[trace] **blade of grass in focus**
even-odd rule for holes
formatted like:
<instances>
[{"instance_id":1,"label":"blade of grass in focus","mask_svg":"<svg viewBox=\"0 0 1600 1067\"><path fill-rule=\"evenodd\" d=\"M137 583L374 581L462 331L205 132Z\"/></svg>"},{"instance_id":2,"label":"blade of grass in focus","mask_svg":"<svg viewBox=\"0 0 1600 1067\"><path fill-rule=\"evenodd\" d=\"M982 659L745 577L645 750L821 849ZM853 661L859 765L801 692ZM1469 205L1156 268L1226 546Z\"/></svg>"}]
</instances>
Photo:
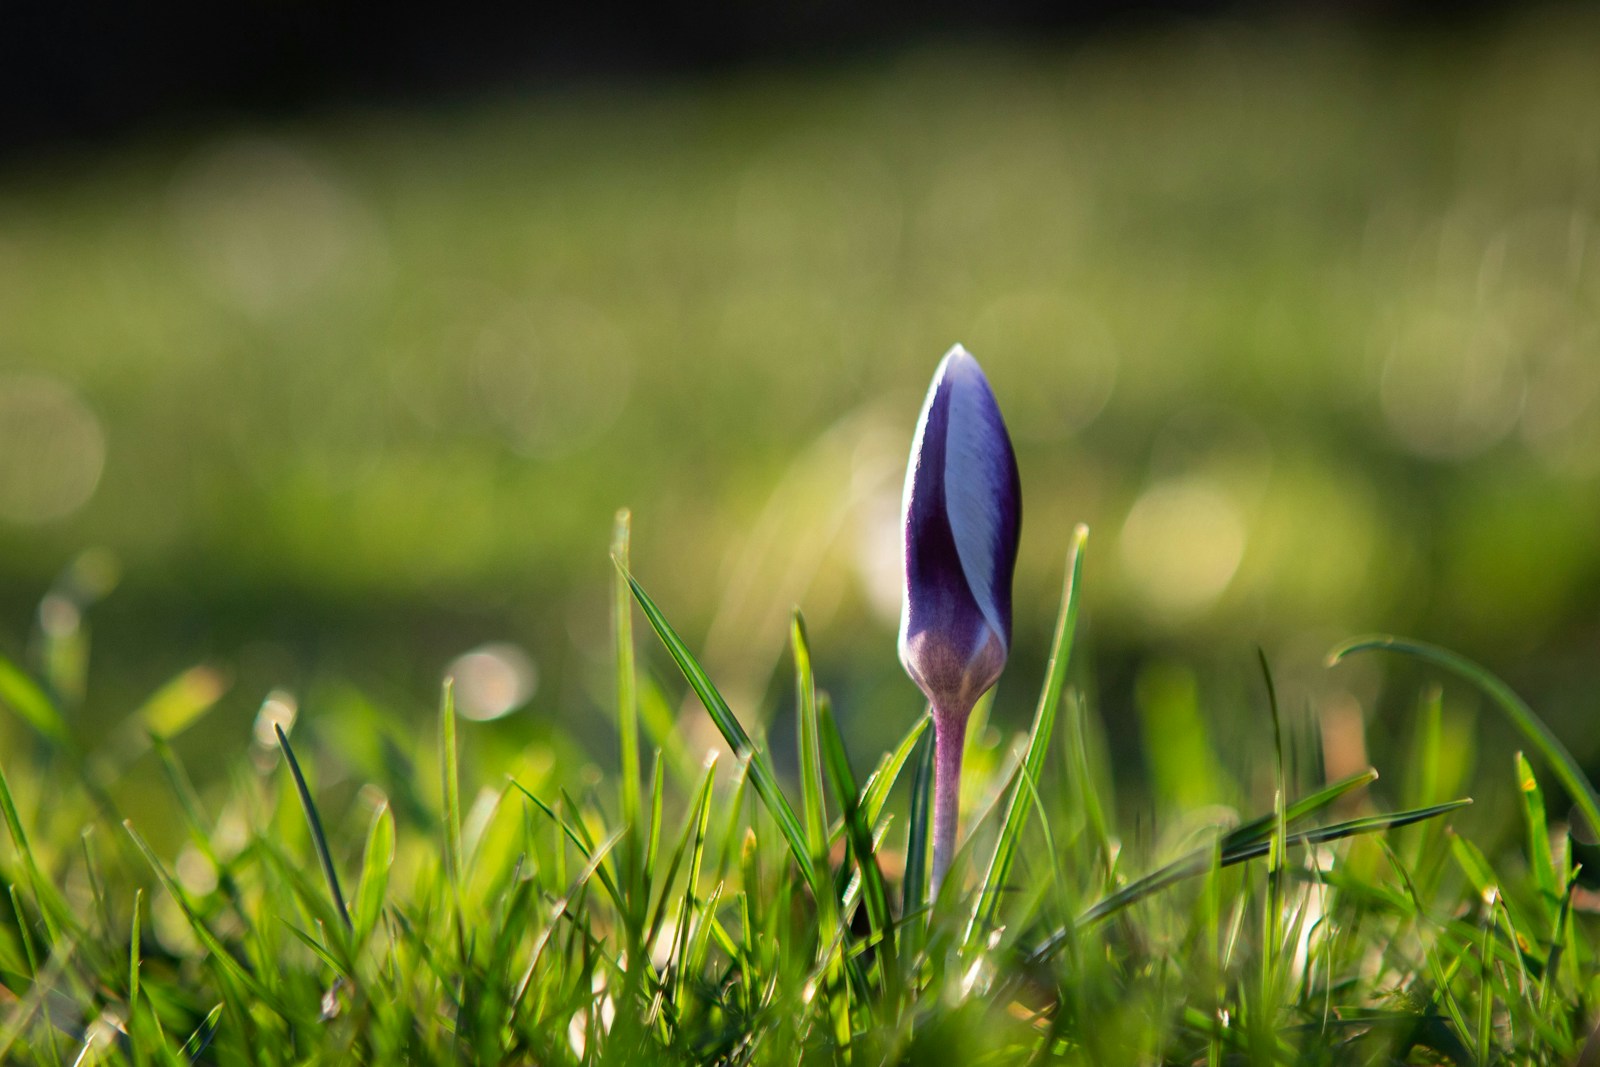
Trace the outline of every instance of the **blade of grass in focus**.
<instances>
[{"instance_id":1,"label":"blade of grass in focus","mask_svg":"<svg viewBox=\"0 0 1600 1067\"><path fill-rule=\"evenodd\" d=\"M352 928L353 924L340 887L336 868L320 817L301 769L286 735L281 726L274 724L274 730L279 746L283 752L306 816L317 857L328 886L331 898L339 918L347 928Z\"/></svg>"},{"instance_id":2,"label":"blade of grass in focus","mask_svg":"<svg viewBox=\"0 0 1600 1067\"><path fill-rule=\"evenodd\" d=\"M1351 655L1366 651L1385 650L1401 653L1444 668L1473 684L1491 700L1544 757L1595 833L1600 833L1600 796L1580 765L1563 743L1510 687L1479 665L1453 652L1427 643L1390 635L1374 635L1345 641L1328 654L1328 663L1334 665Z\"/></svg>"},{"instance_id":3,"label":"blade of grass in focus","mask_svg":"<svg viewBox=\"0 0 1600 1067\"><path fill-rule=\"evenodd\" d=\"M637 865L640 815L640 775L638 689L632 626L633 601L627 579L630 557L631 515L626 508L616 513L610 554L616 563L612 595L613 648L616 672L616 695L620 760L619 780L621 815L624 826L635 829L634 844L627 846Z\"/></svg>"},{"instance_id":4,"label":"blade of grass in focus","mask_svg":"<svg viewBox=\"0 0 1600 1067\"><path fill-rule=\"evenodd\" d=\"M1053 730L1069 664L1077 618L1083 551L1089 528L1080 524L1074 531L1066 559L1064 586L1044 687L1041 692L1019 779L1011 794L999 832L997 843L979 890L964 939L968 943L995 922L1021 834L1031 807L1026 794L1036 791Z\"/></svg>"},{"instance_id":5,"label":"blade of grass in focus","mask_svg":"<svg viewBox=\"0 0 1600 1067\"><path fill-rule=\"evenodd\" d=\"M658 636L738 758L750 761L752 781L765 806L776 822L805 878L820 898L826 890L811 859L804 831L782 790L767 754L753 743L702 667L635 578L629 575L628 579L635 598Z\"/></svg>"}]
</instances>

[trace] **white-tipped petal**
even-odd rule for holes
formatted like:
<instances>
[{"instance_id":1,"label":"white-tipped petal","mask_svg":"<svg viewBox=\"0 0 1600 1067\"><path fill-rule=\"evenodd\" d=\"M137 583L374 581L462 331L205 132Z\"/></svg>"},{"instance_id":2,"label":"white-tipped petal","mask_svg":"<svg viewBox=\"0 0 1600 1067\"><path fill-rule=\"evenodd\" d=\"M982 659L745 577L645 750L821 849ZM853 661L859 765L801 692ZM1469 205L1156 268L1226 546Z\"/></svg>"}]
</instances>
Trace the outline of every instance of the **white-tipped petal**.
<instances>
[{"instance_id":1,"label":"white-tipped petal","mask_svg":"<svg viewBox=\"0 0 1600 1067\"><path fill-rule=\"evenodd\" d=\"M976 603L1004 649L1009 647L1009 625L1003 616L996 591L997 559L1016 547L1002 545L1004 513L996 501L1006 493L1014 469L1009 442L995 401L976 361L959 344L945 357L946 377L951 391L945 455L945 496L950 526L966 581ZM1003 578L1010 579L1009 567Z\"/></svg>"}]
</instances>

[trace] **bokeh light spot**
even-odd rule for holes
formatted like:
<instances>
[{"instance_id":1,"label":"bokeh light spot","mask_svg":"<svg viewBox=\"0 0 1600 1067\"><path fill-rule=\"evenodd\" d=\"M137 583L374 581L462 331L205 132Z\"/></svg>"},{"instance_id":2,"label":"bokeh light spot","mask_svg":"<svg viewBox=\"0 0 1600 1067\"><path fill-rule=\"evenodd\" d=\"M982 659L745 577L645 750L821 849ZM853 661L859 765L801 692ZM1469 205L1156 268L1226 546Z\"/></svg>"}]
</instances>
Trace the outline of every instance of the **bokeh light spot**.
<instances>
[{"instance_id":1,"label":"bokeh light spot","mask_svg":"<svg viewBox=\"0 0 1600 1067\"><path fill-rule=\"evenodd\" d=\"M449 666L448 673L455 681L456 710L464 717L476 721L489 721L500 718L525 705L537 691L538 673L535 664L521 648L508 643L489 643L458 656Z\"/></svg>"},{"instance_id":2,"label":"bokeh light spot","mask_svg":"<svg viewBox=\"0 0 1600 1067\"><path fill-rule=\"evenodd\" d=\"M1484 315L1433 313L1421 315L1404 325L1395 338L1380 379L1378 396L1385 421L1397 439L1414 454L1435 459L1463 459L1480 453L1498 442L1515 426L1524 400L1525 378L1522 362L1511 350L1497 324Z\"/></svg>"},{"instance_id":3,"label":"bokeh light spot","mask_svg":"<svg viewBox=\"0 0 1600 1067\"><path fill-rule=\"evenodd\" d=\"M340 280L376 276L377 228L361 201L332 175L287 144L258 138L241 138L217 144L177 176L170 196L178 244L190 259L197 276L223 298L248 313L265 316L291 307Z\"/></svg>"},{"instance_id":4,"label":"bokeh light spot","mask_svg":"<svg viewBox=\"0 0 1600 1067\"><path fill-rule=\"evenodd\" d=\"M283 690L272 690L264 701L259 710L253 725L253 736L258 745L276 751L277 745L276 728L281 728L285 734L291 733L298 714L298 705L294 696Z\"/></svg>"},{"instance_id":5,"label":"bokeh light spot","mask_svg":"<svg viewBox=\"0 0 1600 1067\"><path fill-rule=\"evenodd\" d=\"M1158 484L1139 497L1125 518L1119 542L1122 566L1135 594L1155 616L1176 621L1198 613L1211 605L1229 585L1240 565L1246 542L1245 524L1235 503L1218 487L1203 479Z\"/></svg>"},{"instance_id":6,"label":"bokeh light spot","mask_svg":"<svg viewBox=\"0 0 1600 1067\"><path fill-rule=\"evenodd\" d=\"M68 385L52 377L22 375L0 377L0 519L22 524L41 523L71 515L89 500L100 480L106 456L105 434L98 418Z\"/></svg>"}]
</instances>

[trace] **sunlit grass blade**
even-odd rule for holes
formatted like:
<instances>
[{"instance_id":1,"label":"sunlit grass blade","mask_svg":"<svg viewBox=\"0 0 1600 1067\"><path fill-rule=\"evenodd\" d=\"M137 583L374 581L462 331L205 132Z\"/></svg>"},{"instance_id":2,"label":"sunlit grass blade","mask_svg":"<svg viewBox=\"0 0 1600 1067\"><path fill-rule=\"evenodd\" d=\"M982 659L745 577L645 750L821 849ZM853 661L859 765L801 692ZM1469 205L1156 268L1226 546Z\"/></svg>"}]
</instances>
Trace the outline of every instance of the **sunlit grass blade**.
<instances>
[{"instance_id":1,"label":"sunlit grass blade","mask_svg":"<svg viewBox=\"0 0 1600 1067\"><path fill-rule=\"evenodd\" d=\"M203 920L196 914L182 889L168 871L150 846L130 822L124 822L124 828L151 867L162 886L179 908L198 941L205 947L219 966L261 1001L286 1018L293 1018L293 1013L253 973L232 954Z\"/></svg>"},{"instance_id":2,"label":"sunlit grass blade","mask_svg":"<svg viewBox=\"0 0 1600 1067\"><path fill-rule=\"evenodd\" d=\"M1078 918L1079 925L1088 925L1102 920L1146 897L1185 879L1205 873L1212 866L1213 848L1194 851L1133 882L1094 905ZM1404 826L1440 816L1471 804L1470 798L1394 813L1358 818L1315 829L1291 833L1284 838L1285 847L1315 845ZM1221 868L1269 855L1273 846L1270 828L1265 836L1255 835L1246 840L1225 844L1218 858ZM1053 937L1038 951L1047 955L1059 942L1060 934ZM1268 826L1277 820L1269 815Z\"/></svg>"},{"instance_id":3,"label":"sunlit grass blade","mask_svg":"<svg viewBox=\"0 0 1600 1067\"><path fill-rule=\"evenodd\" d=\"M1486 857L1478 847L1466 838L1452 834L1450 838L1451 853L1471 886L1476 896L1481 900L1491 899L1500 893L1499 877Z\"/></svg>"},{"instance_id":4,"label":"sunlit grass blade","mask_svg":"<svg viewBox=\"0 0 1600 1067\"><path fill-rule=\"evenodd\" d=\"M186 730L212 709L227 690L227 682L214 667L196 666L184 671L160 687L135 713L131 721L137 721L144 731L170 740Z\"/></svg>"},{"instance_id":5,"label":"sunlit grass blade","mask_svg":"<svg viewBox=\"0 0 1600 1067\"><path fill-rule=\"evenodd\" d=\"M1552 770L1594 831L1600 833L1600 796L1579 763L1562 742L1509 686L1479 665L1451 651L1427 643L1391 635L1374 635L1351 639L1329 652L1328 661L1332 665L1355 653L1376 650L1388 650L1411 656L1444 668L1473 684L1489 697L1550 765Z\"/></svg>"},{"instance_id":6,"label":"sunlit grass blade","mask_svg":"<svg viewBox=\"0 0 1600 1067\"><path fill-rule=\"evenodd\" d=\"M1553 922L1563 896L1562 879L1557 870L1551 847L1543 795L1530 765L1522 752L1515 754L1516 771L1529 853L1529 865L1540 893L1546 920Z\"/></svg>"},{"instance_id":7,"label":"sunlit grass blade","mask_svg":"<svg viewBox=\"0 0 1600 1067\"><path fill-rule=\"evenodd\" d=\"M1084 549L1089 529L1080 523L1074 530L1066 560L1064 584L1049 663L1022 764L1021 773L1008 801L994 852L980 886L964 938L968 943L983 929L993 925L1031 805L1028 794L1036 792L1049 746L1070 661L1076 624Z\"/></svg>"},{"instance_id":8,"label":"sunlit grass blade","mask_svg":"<svg viewBox=\"0 0 1600 1067\"><path fill-rule=\"evenodd\" d=\"M628 579L635 598L655 632L705 707L737 758L750 761L751 782L783 835L807 883L818 896L827 891L811 858L804 830L781 789L767 753L755 745L697 660L635 578L629 575Z\"/></svg>"},{"instance_id":9,"label":"sunlit grass blade","mask_svg":"<svg viewBox=\"0 0 1600 1067\"><path fill-rule=\"evenodd\" d=\"M1293 825L1327 808L1348 794L1364 787L1377 780L1379 776L1375 769L1369 768L1329 785L1307 797L1287 805L1283 811L1282 817L1285 827ZM1279 821L1278 812L1270 813L1240 824L1222 837L1223 850L1239 847L1269 838Z\"/></svg>"},{"instance_id":10,"label":"sunlit grass blade","mask_svg":"<svg viewBox=\"0 0 1600 1067\"><path fill-rule=\"evenodd\" d=\"M25 879L31 896L39 908L52 948L65 930L75 942L83 939L83 930L74 910L53 883L40 868L25 831L3 765L0 765L0 816L5 823L15 849L22 863Z\"/></svg>"},{"instance_id":11,"label":"sunlit grass blade","mask_svg":"<svg viewBox=\"0 0 1600 1067\"><path fill-rule=\"evenodd\" d=\"M801 779L801 806L808 845L814 863L821 867L826 863L828 839L818 722L817 699L808 638L802 614L797 609L791 618L790 639L795 669L796 701Z\"/></svg>"},{"instance_id":12,"label":"sunlit grass blade","mask_svg":"<svg viewBox=\"0 0 1600 1067\"><path fill-rule=\"evenodd\" d=\"M1067 770L1076 804L1085 821L1093 854L1089 859L1098 858L1101 864L1104 884L1109 888L1114 876L1116 850L1102 803L1094 764L1089 755L1089 711L1081 694L1073 693L1068 698L1069 721L1066 735L1067 751Z\"/></svg>"},{"instance_id":13,"label":"sunlit grass blade","mask_svg":"<svg viewBox=\"0 0 1600 1067\"><path fill-rule=\"evenodd\" d=\"M930 716L923 716L914 723L894 749L883 758L864 784L861 805L869 824L877 828L885 804L892 789L910 758L924 732L930 728L932 720Z\"/></svg>"},{"instance_id":14,"label":"sunlit grass blade","mask_svg":"<svg viewBox=\"0 0 1600 1067\"><path fill-rule=\"evenodd\" d=\"M459 762L454 679L446 677L441 688L439 718L439 759L445 845L445 868L453 885L459 893L464 869L462 837L462 815L459 780Z\"/></svg>"},{"instance_id":15,"label":"sunlit grass blade","mask_svg":"<svg viewBox=\"0 0 1600 1067\"><path fill-rule=\"evenodd\" d=\"M660 890L657 904L647 920L647 933L643 943L647 945L655 945L666 917L668 898L678 871L697 827L703 820L708 819L715 774L714 760L709 760L702 782L686 818L685 825L670 859L665 873L660 879Z\"/></svg>"},{"instance_id":16,"label":"sunlit grass blade","mask_svg":"<svg viewBox=\"0 0 1600 1067\"><path fill-rule=\"evenodd\" d=\"M513 1021L533 979L546 948L572 903L620 839L624 828L619 828L598 845L565 894L551 911L547 924L536 939L530 961L518 983L510 1000L508 1018Z\"/></svg>"},{"instance_id":17,"label":"sunlit grass blade","mask_svg":"<svg viewBox=\"0 0 1600 1067\"><path fill-rule=\"evenodd\" d=\"M653 761L650 815L643 855L641 890L641 909L648 906L660 843L664 800L664 779L663 754L657 749Z\"/></svg>"},{"instance_id":18,"label":"sunlit grass blade","mask_svg":"<svg viewBox=\"0 0 1600 1067\"><path fill-rule=\"evenodd\" d=\"M200 1025L186 1040L179 1053L189 1064L198 1063L212 1043L218 1030L222 1013L225 1005L219 1003L210 1010Z\"/></svg>"},{"instance_id":19,"label":"sunlit grass blade","mask_svg":"<svg viewBox=\"0 0 1600 1067\"><path fill-rule=\"evenodd\" d=\"M580 819L567 819L541 799L514 780L512 785L552 821L586 860L591 859L596 849ZM597 868L596 874L608 896L619 910L625 912L625 900L617 883L603 864ZM576 806L566 797L568 809L576 811ZM618 831L625 834L627 827L619 827Z\"/></svg>"},{"instance_id":20,"label":"sunlit grass blade","mask_svg":"<svg viewBox=\"0 0 1600 1067\"><path fill-rule=\"evenodd\" d=\"M131 914L131 926L129 944L129 960L128 1001L131 1012L135 1010L139 1000L139 994L141 959L141 927L144 890L140 887L135 893Z\"/></svg>"},{"instance_id":21,"label":"sunlit grass blade","mask_svg":"<svg viewBox=\"0 0 1600 1067\"><path fill-rule=\"evenodd\" d=\"M1575 873L1569 880L1562 897L1551 945L1540 982L1537 1003L1540 1010L1545 1011L1550 1003L1551 993L1561 984L1562 966L1566 958L1571 929L1573 896L1578 887L1578 878Z\"/></svg>"},{"instance_id":22,"label":"sunlit grass blade","mask_svg":"<svg viewBox=\"0 0 1600 1067\"><path fill-rule=\"evenodd\" d=\"M633 600L626 576L629 568L631 517L627 508L616 512L611 549L611 556L617 563L612 592L612 634L616 675L616 693L620 764L619 790L622 820L625 826L637 828L641 809L638 691L633 632ZM637 829L630 848L637 858L639 844Z\"/></svg>"},{"instance_id":23,"label":"sunlit grass blade","mask_svg":"<svg viewBox=\"0 0 1600 1067\"><path fill-rule=\"evenodd\" d=\"M707 802L699 805L690 847L688 868L671 955L667 963L669 998L674 1005L681 1008L680 993L686 969L685 964L691 930L699 904L697 892L702 873L711 809L708 792ZM708 768L708 782L714 779L714 766Z\"/></svg>"},{"instance_id":24,"label":"sunlit grass blade","mask_svg":"<svg viewBox=\"0 0 1600 1067\"><path fill-rule=\"evenodd\" d=\"M356 891L354 921L354 944L358 949L373 932L385 908L387 891L396 848L396 835L392 810L387 803L382 803L374 811L363 856L362 868Z\"/></svg>"},{"instance_id":25,"label":"sunlit grass blade","mask_svg":"<svg viewBox=\"0 0 1600 1067\"><path fill-rule=\"evenodd\" d=\"M353 924L342 893L335 864L329 848L322 821L296 757L286 735L281 726L274 725L276 738L284 754L309 825L313 845L327 883L332 900L338 916L348 930Z\"/></svg>"},{"instance_id":26,"label":"sunlit grass blade","mask_svg":"<svg viewBox=\"0 0 1600 1067\"><path fill-rule=\"evenodd\" d=\"M22 670L8 659L0 654L0 705L8 707L44 737L54 742L64 744L71 738L63 715L40 686Z\"/></svg>"}]
</instances>

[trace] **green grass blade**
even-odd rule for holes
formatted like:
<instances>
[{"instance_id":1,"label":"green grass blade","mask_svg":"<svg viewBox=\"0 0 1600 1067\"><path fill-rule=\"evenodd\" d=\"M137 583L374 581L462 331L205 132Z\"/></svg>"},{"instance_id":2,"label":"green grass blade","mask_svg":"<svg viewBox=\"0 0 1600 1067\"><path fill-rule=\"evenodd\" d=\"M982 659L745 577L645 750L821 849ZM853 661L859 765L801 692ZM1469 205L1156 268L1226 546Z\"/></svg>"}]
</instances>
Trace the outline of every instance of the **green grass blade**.
<instances>
[{"instance_id":1,"label":"green grass blade","mask_svg":"<svg viewBox=\"0 0 1600 1067\"><path fill-rule=\"evenodd\" d=\"M444 821L446 870L453 886L459 892L464 868L464 858L462 854L462 823L454 687L454 678L446 678L442 684L439 715L441 792Z\"/></svg>"},{"instance_id":2,"label":"green grass blade","mask_svg":"<svg viewBox=\"0 0 1600 1067\"><path fill-rule=\"evenodd\" d=\"M205 666L196 666L184 671L160 687L134 714L145 732L169 739L176 737L191 726L213 708L226 691L228 685L216 669Z\"/></svg>"},{"instance_id":3,"label":"green grass blade","mask_svg":"<svg viewBox=\"0 0 1600 1067\"><path fill-rule=\"evenodd\" d=\"M866 814L868 824L877 827L889 794L916 748L917 743L931 725L931 717L925 716L916 721L893 750L884 757L865 783L861 805Z\"/></svg>"},{"instance_id":4,"label":"green grass blade","mask_svg":"<svg viewBox=\"0 0 1600 1067\"><path fill-rule=\"evenodd\" d=\"M387 803L381 803L374 812L364 852L362 868L356 891L355 930L354 944L358 949L373 932L385 908L387 891L396 847L396 834L392 810Z\"/></svg>"},{"instance_id":5,"label":"green grass blade","mask_svg":"<svg viewBox=\"0 0 1600 1067\"><path fill-rule=\"evenodd\" d=\"M790 630L791 646L795 668L796 699L799 753L801 773L801 805L807 840L813 861L819 868L826 864L828 839L818 721L817 698L808 638L802 614L796 609L792 617Z\"/></svg>"},{"instance_id":6,"label":"green grass blade","mask_svg":"<svg viewBox=\"0 0 1600 1067\"><path fill-rule=\"evenodd\" d=\"M124 822L124 828L155 873L159 882L178 906L196 937L223 969L253 994L285 1018L293 1018L292 1014L223 944L200 917L195 913L182 889L160 861L153 849L129 822Z\"/></svg>"},{"instance_id":7,"label":"green grass blade","mask_svg":"<svg viewBox=\"0 0 1600 1067\"><path fill-rule=\"evenodd\" d=\"M660 891L657 904L647 924L648 931L644 944L655 945L666 916L667 899L696 827L704 819L708 818L715 775L714 760L710 760L678 841L661 882Z\"/></svg>"},{"instance_id":8,"label":"green grass blade","mask_svg":"<svg viewBox=\"0 0 1600 1067\"><path fill-rule=\"evenodd\" d=\"M751 762L750 776L758 795L778 826L808 885L818 897L827 892L811 859L804 830L780 787L768 755L754 744L695 657L636 579L629 575L628 580L636 600L659 638L705 707L737 758Z\"/></svg>"},{"instance_id":9,"label":"green grass blade","mask_svg":"<svg viewBox=\"0 0 1600 1067\"><path fill-rule=\"evenodd\" d=\"M702 874L711 814L710 793L708 788L704 801L698 807L689 854L689 863L672 954L667 964L669 980L669 1000L681 1009L679 998L686 975L686 963L690 934L698 908L697 889ZM714 767L708 769L708 785L714 777Z\"/></svg>"},{"instance_id":10,"label":"green grass blade","mask_svg":"<svg viewBox=\"0 0 1600 1067\"><path fill-rule=\"evenodd\" d=\"M1178 882L1204 873L1211 868L1217 853L1213 847L1195 851L1135 881L1092 906L1077 920L1080 927L1096 923L1120 911L1141 899ZM1320 828L1288 834L1283 841L1286 847L1322 844L1350 837L1401 827L1437 817L1471 804L1470 798L1399 812L1358 818ZM1218 866L1225 867L1268 855L1274 848L1270 828L1266 835L1225 845L1218 858ZM1041 959L1061 943L1063 935L1057 933L1034 954ZM1276 821L1272 815L1265 820L1269 827Z\"/></svg>"},{"instance_id":11,"label":"green grass blade","mask_svg":"<svg viewBox=\"0 0 1600 1067\"><path fill-rule=\"evenodd\" d=\"M1522 752L1515 754L1516 770L1529 849L1529 864L1539 891L1546 919L1553 922L1563 896L1562 879L1558 874L1551 847L1543 795L1530 765Z\"/></svg>"},{"instance_id":12,"label":"green grass blade","mask_svg":"<svg viewBox=\"0 0 1600 1067\"><path fill-rule=\"evenodd\" d=\"M43 690L23 671L8 659L0 654L0 705L8 707L44 737L59 744L67 744L70 736L64 716Z\"/></svg>"},{"instance_id":13,"label":"green grass blade","mask_svg":"<svg viewBox=\"0 0 1600 1067\"><path fill-rule=\"evenodd\" d=\"M1595 832L1600 832L1600 797L1579 763L1561 741L1510 687L1479 665L1451 651L1426 643L1391 635L1374 635L1352 639L1335 648L1328 656L1330 666L1355 653L1376 650L1388 650L1411 656L1443 668L1470 682L1486 694L1550 765L1556 776Z\"/></svg>"},{"instance_id":14,"label":"green grass blade","mask_svg":"<svg viewBox=\"0 0 1600 1067\"><path fill-rule=\"evenodd\" d=\"M552 910L547 925L541 932L536 940L530 961L517 985L508 1005L508 1019L514 1021L520 1006L527 993L546 947L574 901L621 838L625 829L619 828L598 845L584 867Z\"/></svg>"},{"instance_id":15,"label":"green grass blade","mask_svg":"<svg viewBox=\"0 0 1600 1067\"><path fill-rule=\"evenodd\" d=\"M54 885L40 869L23 826L4 768L0 764L0 812L21 862L30 893L40 910L53 949L63 930L69 931L74 941L83 940L83 931L72 908Z\"/></svg>"},{"instance_id":16,"label":"green grass blade","mask_svg":"<svg viewBox=\"0 0 1600 1067\"><path fill-rule=\"evenodd\" d=\"M654 876L660 841L664 801L664 778L663 753L657 748L653 762L650 818L647 830L642 870L641 899L643 905L647 905L651 894L651 883Z\"/></svg>"},{"instance_id":17,"label":"green grass blade","mask_svg":"<svg viewBox=\"0 0 1600 1067\"><path fill-rule=\"evenodd\" d=\"M287 736L281 726L273 725L277 739L285 756L309 826L314 847L339 918L349 930L354 927L341 890L337 872L318 811Z\"/></svg>"},{"instance_id":18,"label":"green grass blade","mask_svg":"<svg viewBox=\"0 0 1600 1067\"><path fill-rule=\"evenodd\" d=\"M1286 828L1330 806L1344 796L1377 780L1379 776L1375 769L1369 768L1329 785L1311 795L1286 806L1283 811L1283 822ZM1272 814L1257 817L1237 826L1223 837L1223 850L1244 846L1250 843L1268 839L1278 824L1278 814L1275 810Z\"/></svg>"},{"instance_id":19,"label":"green grass blade","mask_svg":"<svg viewBox=\"0 0 1600 1067\"><path fill-rule=\"evenodd\" d=\"M201 1023L185 1042L180 1051L180 1055L191 1064L199 1062L202 1055L207 1051L219 1028L220 1020L224 1005L219 1003L211 1009Z\"/></svg>"},{"instance_id":20,"label":"green grass blade","mask_svg":"<svg viewBox=\"0 0 1600 1067\"><path fill-rule=\"evenodd\" d=\"M635 828L632 849L638 850L638 827L641 805L639 739L638 687L633 633L632 596L626 577L629 568L631 529L631 517L628 509L620 509L615 517L611 554L617 565L612 601L612 633L615 659L618 730L620 753L620 805L624 825Z\"/></svg>"},{"instance_id":21,"label":"green grass blade","mask_svg":"<svg viewBox=\"0 0 1600 1067\"><path fill-rule=\"evenodd\" d=\"M923 734L920 753L913 779L905 869L902 888L902 922L906 936L901 949L902 957L912 958L920 951L927 921L907 922L910 917L928 906L928 868L932 810L933 766L933 734L929 731Z\"/></svg>"},{"instance_id":22,"label":"green grass blade","mask_svg":"<svg viewBox=\"0 0 1600 1067\"><path fill-rule=\"evenodd\" d=\"M555 824L570 842L586 860L592 858L595 850L592 841L579 819L568 820L514 779L511 784ZM607 894L621 912L625 907L624 899L617 884L602 864L596 872ZM576 806L569 797L563 797L568 808L576 812ZM626 833L626 827L618 827L619 832Z\"/></svg>"},{"instance_id":23,"label":"green grass blade","mask_svg":"<svg viewBox=\"0 0 1600 1067\"><path fill-rule=\"evenodd\" d=\"M138 888L135 892L131 921L129 956L129 966L128 997L130 1020L138 1005L140 986L141 952L141 932L142 910L144 897L143 888Z\"/></svg>"},{"instance_id":24,"label":"green grass blade","mask_svg":"<svg viewBox=\"0 0 1600 1067\"><path fill-rule=\"evenodd\" d=\"M1069 722L1066 736L1068 773L1074 785L1075 799L1085 821L1094 853L1088 860L1098 858L1103 867L1104 884L1108 887L1113 883L1117 847L1114 843L1102 803L1094 768L1089 755L1089 711L1081 694L1072 693L1068 701Z\"/></svg>"},{"instance_id":25,"label":"green grass blade","mask_svg":"<svg viewBox=\"0 0 1600 1067\"><path fill-rule=\"evenodd\" d=\"M1470 841L1458 835L1451 835L1450 840L1451 853L1478 897L1485 901L1499 895L1500 891L1498 876L1484 854Z\"/></svg>"},{"instance_id":26,"label":"green grass blade","mask_svg":"<svg viewBox=\"0 0 1600 1067\"><path fill-rule=\"evenodd\" d=\"M963 940L969 944L981 930L991 927L996 920L1002 896L1031 806L1027 796L1037 789L1051 738L1072 651L1078 608L1084 547L1089 529L1080 523L1074 530L1066 561L1064 586L1045 683L1040 696L1020 774L1008 802L993 855L981 884Z\"/></svg>"},{"instance_id":27,"label":"green grass blade","mask_svg":"<svg viewBox=\"0 0 1600 1067\"><path fill-rule=\"evenodd\" d=\"M828 703L824 699L820 712L824 755L833 786L843 805L847 837L861 875L862 891L872 932L886 942L892 929L893 919L889 908L887 891L878 862L871 830L859 801L857 785L844 743ZM885 984L891 998L898 994L899 978L895 955L891 950L881 954Z\"/></svg>"}]
</instances>

